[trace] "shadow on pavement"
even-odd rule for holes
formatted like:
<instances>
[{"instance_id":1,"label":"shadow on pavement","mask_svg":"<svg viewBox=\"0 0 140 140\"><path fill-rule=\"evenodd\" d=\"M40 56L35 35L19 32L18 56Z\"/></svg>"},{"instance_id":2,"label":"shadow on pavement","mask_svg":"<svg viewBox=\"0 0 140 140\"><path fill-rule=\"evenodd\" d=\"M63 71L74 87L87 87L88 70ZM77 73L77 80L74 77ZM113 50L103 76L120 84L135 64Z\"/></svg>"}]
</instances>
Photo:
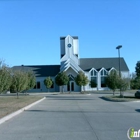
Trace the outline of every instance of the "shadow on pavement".
<instances>
[{"instance_id":1,"label":"shadow on pavement","mask_svg":"<svg viewBox=\"0 0 140 140\"><path fill-rule=\"evenodd\" d=\"M47 99L52 100L96 100L94 98L84 97L77 96L73 97L69 96L65 97L67 96L46 96Z\"/></svg>"},{"instance_id":2,"label":"shadow on pavement","mask_svg":"<svg viewBox=\"0 0 140 140\"><path fill-rule=\"evenodd\" d=\"M134 110L140 113L140 109L136 109Z\"/></svg>"},{"instance_id":3,"label":"shadow on pavement","mask_svg":"<svg viewBox=\"0 0 140 140\"><path fill-rule=\"evenodd\" d=\"M107 98L103 97L98 97L101 98L103 100L111 102L121 102L123 101L119 101L111 100Z\"/></svg>"}]
</instances>

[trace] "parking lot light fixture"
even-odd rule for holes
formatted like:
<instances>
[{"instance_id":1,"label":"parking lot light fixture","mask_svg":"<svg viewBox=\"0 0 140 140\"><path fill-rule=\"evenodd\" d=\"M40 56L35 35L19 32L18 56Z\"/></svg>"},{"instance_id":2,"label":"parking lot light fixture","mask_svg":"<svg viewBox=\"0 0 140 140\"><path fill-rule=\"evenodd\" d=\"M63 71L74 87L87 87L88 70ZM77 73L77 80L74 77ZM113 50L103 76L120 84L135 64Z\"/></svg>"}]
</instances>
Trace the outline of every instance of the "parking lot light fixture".
<instances>
[{"instance_id":1,"label":"parking lot light fixture","mask_svg":"<svg viewBox=\"0 0 140 140\"><path fill-rule=\"evenodd\" d=\"M120 45L115 48L118 49L118 55L119 65L119 75L121 78L121 70L120 69L121 69L120 56L120 48L122 48L122 45Z\"/></svg>"}]
</instances>

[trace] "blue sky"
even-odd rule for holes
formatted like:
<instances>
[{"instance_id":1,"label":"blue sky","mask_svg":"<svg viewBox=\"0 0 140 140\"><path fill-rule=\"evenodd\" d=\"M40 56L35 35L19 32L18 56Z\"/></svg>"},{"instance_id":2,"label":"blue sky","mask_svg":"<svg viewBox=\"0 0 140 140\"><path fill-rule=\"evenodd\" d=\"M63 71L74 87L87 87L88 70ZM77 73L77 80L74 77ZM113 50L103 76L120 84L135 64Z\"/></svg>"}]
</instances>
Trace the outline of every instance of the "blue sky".
<instances>
[{"instance_id":1,"label":"blue sky","mask_svg":"<svg viewBox=\"0 0 140 140\"><path fill-rule=\"evenodd\" d=\"M60 36L70 35L79 37L79 49L81 58L118 57L118 51L116 50L116 46L120 45L124 46L121 49L121 55L125 60L131 72L135 72L135 66L138 60L140 60L140 0L0 0L0 58L5 60L6 63L11 66L18 65L39 65L60 64Z\"/></svg>"}]
</instances>

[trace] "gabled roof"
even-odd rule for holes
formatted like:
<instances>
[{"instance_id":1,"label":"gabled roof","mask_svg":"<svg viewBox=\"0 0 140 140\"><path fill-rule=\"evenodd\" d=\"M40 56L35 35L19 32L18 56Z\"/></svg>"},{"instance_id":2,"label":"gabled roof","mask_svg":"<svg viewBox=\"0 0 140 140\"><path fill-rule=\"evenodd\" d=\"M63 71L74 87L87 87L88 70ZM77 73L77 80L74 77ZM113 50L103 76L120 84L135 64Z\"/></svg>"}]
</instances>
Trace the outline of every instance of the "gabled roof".
<instances>
[{"instance_id":1,"label":"gabled roof","mask_svg":"<svg viewBox=\"0 0 140 140\"><path fill-rule=\"evenodd\" d=\"M98 70L99 70L104 67L105 69L109 69L113 67L117 70L119 70L119 58L81 58L80 61L80 66L84 71L88 71L92 68L94 68ZM121 71L129 71L128 67L124 59L124 58L121 57L120 60L121 68L120 66Z\"/></svg>"},{"instance_id":2,"label":"gabled roof","mask_svg":"<svg viewBox=\"0 0 140 140\"><path fill-rule=\"evenodd\" d=\"M70 67L77 73L80 71L84 71L79 67L80 66L76 64L72 59L68 59L67 61L63 61L61 64L60 71L62 72L63 71L67 71Z\"/></svg>"},{"instance_id":3,"label":"gabled roof","mask_svg":"<svg viewBox=\"0 0 140 140\"><path fill-rule=\"evenodd\" d=\"M27 66L21 65L23 66L15 66L11 69L16 70L26 70L24 71L32 70L35 74L36 77L41 77L56 76L60 71L60 65L35 65Z\"/></svg>"},{"instance_id":4,"label":"gabled roof","mask_svg":"<svg viewBox=\"0 0 140 140\"><path fill-rule=\"evenodd\" d=\"M79 65L82 70L87 71L92 70L90 69L94 68L99 71L101 68L105 68L105 69L109 70L113 67L117 70L119 70L119 59L117 58L81 58L80 61L80 65ZM14 70L26 70L24 71L32 70L35 74L36 77L41 77L56 76L60 71L60 65L33 65L29 66L23 65L21 66L15 66L11 68ZM122 58L120 58L121 62L121 71L129 71L129 70L124 59Z\"/></svg>"}]
</instances>

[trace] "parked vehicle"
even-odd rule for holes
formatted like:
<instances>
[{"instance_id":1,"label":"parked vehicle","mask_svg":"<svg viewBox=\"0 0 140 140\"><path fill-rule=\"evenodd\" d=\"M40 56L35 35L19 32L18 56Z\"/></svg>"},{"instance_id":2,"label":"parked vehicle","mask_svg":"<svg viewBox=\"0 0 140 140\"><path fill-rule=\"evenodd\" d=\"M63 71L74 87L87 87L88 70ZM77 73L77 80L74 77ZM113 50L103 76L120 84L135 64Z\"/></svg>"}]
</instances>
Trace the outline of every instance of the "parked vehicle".
<instances>
[{"instance_id":1,"label":"parked vehicle","mask_svg":"<svg viewBox=\"0 0 140 140\"><path fill-rule=\"evenodd\" d=\"M136 90L135 96L136 98L140 98L140 90L138 90L137 92Z\"/></svg>"}]
</instances>

